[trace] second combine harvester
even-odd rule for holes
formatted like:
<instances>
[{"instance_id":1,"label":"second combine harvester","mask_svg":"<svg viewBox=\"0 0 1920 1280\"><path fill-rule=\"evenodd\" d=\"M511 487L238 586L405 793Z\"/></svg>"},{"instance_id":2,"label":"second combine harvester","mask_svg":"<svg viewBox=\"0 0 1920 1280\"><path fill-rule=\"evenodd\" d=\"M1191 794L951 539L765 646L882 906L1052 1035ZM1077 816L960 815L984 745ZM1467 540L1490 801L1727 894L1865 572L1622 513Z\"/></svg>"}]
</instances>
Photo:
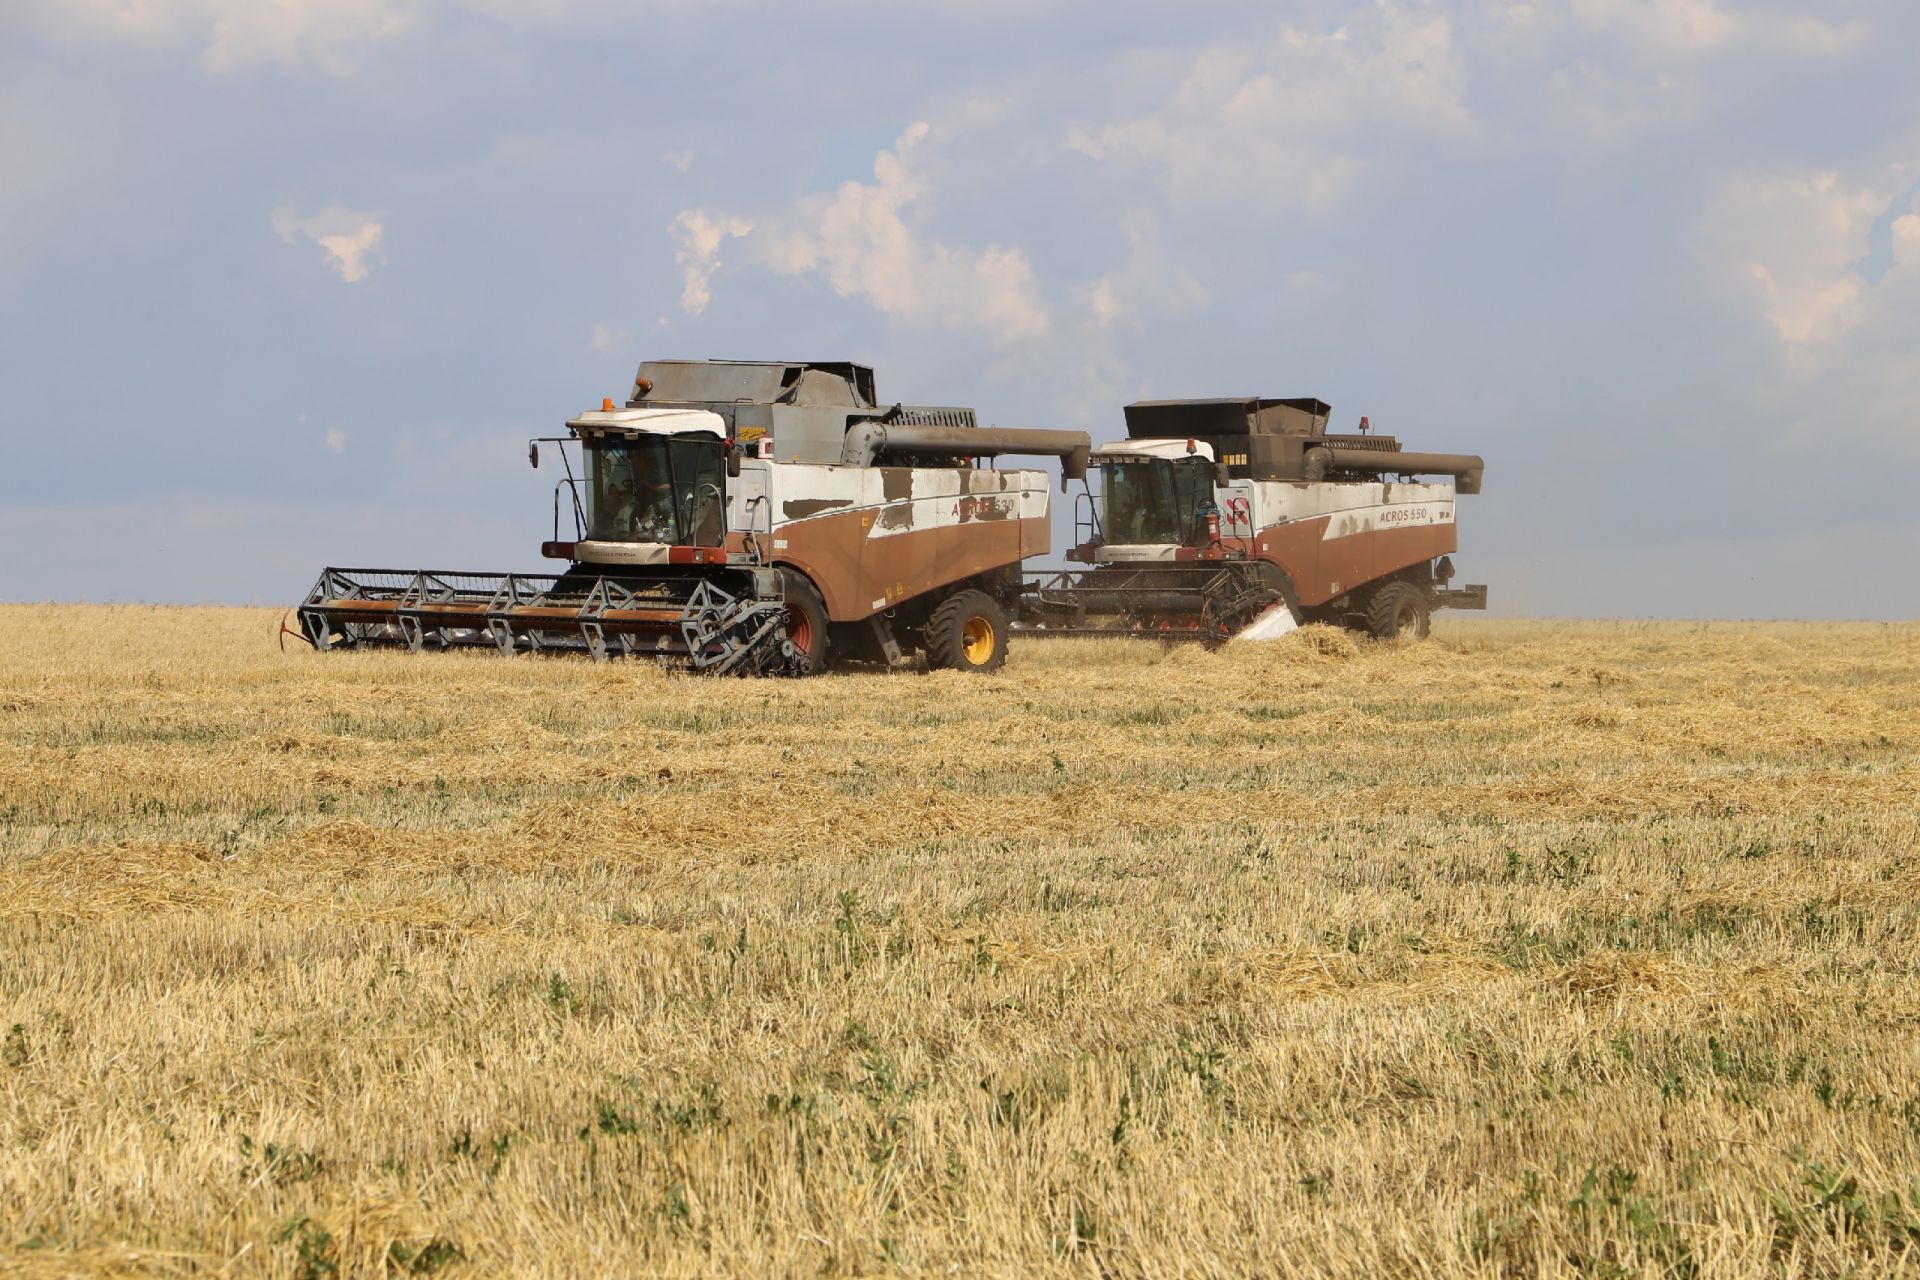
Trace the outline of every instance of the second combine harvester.
<instances>
[{"instance_id":1,"label":"second combine harvester","mask_svg":"<svg viewBox=\"0 0 1920 1280\"><path fill-rule=\"evenodd\" d=\"M374 646L587 652L596 658L650 654L714 673L806 674L823 670L835 650L890 660L921 649L932 666L990 672L1004 662L1021 561L1050 550L1049 479L1041 470L976 468L975 460L1008 454L1060 458L1062 480L1084 478L1091 439L1080 432L980 428L971 409L879 403L871 369L854 363L699 361L643 362L624 408L609 402L568 422L569 436L533 441L529 456L538 467L541 443L556 446L566 472L554 491L554 535L541 550L570 566L556 575L327 568L297 611L301 635L320 650Z\"/></svg>"},{"instance_id":2,"label":"second combine harvester","mask_svg":"<svg viewBox=\"0 0 1920 1280\"><path fill-rule=\"evenodd\" d=\"M1022 599L1023 626L1036 633L1149 635L1217 643L1238 636L1267 639L1305 621L1325 621L1386 637L1424 637L1434 607L1485 609L1486 586L1452 587L1456 494L1478 494L1484 467L1478 456L1408 452L1392 437L1369 433L1327 434L1330 406L1316 399L1235 398L1140 402L1125 407L1128 440L1102 446L1091 456L1101 475L1100 498L1084 497L1069 558L1091 567L1036 577Z\"/></svg>"}]
</instances>

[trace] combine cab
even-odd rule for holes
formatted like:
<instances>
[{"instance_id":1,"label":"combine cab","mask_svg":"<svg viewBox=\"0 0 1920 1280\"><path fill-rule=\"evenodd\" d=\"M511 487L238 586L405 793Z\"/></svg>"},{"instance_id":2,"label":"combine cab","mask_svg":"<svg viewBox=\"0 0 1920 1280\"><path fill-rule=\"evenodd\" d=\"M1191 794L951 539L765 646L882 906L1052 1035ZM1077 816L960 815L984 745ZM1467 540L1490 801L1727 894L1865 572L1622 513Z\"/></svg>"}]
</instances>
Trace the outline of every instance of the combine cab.
<instances>
[{"instance_id":1,"label":"combine cab","mask_svg":"<svg viewBox=\"0 0 1920 1280\"><path fill-rule=\"evenodd\" d=\"M1331 621L1382 636L1424 637L1433 608L1485 608L1485 586L1452 589L1456 494L1477 494L1484 468L1479 457L1407 452L1395 439L1362 431L1351 435L1326 434L1329 406L1315 399L1241 399L1143 402L1126 407L1129 439L1101 447L1090 456L1102 476L1098 502L1088 496L1075 532L1083 538L1067 556L1091 567L1033 577L1021 600L1022 629L1033 633L1145 635L1218 644L1235 637L1268 639L1308 620Z\"/></svg>"},{"instance_id":2,"label":"combine cab","mask_svg":"<svg viewBox=\"0 0 1920 1280\"><path fill-rule=\"evenodd\" d=\"M629 403L582 414L568 423L569 435L532 441L529 458L539 466L541 444L555 446L566 475L555 485L554 535L542 552L568 567L544 576L326 568L298 611L300 634L316 647L494 648L504 653L575 651L597 658L655 655L713 673L804 674L823 670L836 652L892 661L920 649L934 666L993 671L1004 661L1022 559L1049 550L1049 482L1042 471L983 469L975 460L1016 453L1059 457L1064 479L1084 477L1090 442L1083 433L979 428L970 409L876 404L871 369L852 364L661 361L641 365Z\"/></svg>"}]
</instances>

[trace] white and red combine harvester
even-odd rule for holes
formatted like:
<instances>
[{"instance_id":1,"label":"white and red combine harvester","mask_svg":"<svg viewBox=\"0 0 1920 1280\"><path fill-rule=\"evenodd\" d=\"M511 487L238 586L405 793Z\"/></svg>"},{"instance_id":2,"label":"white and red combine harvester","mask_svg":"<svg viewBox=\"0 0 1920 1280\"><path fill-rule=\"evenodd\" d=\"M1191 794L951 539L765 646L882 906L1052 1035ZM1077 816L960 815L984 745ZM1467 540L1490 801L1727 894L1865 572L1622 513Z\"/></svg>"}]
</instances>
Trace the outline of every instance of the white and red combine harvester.
<instances>
[{"instance_id":1,"label":"white and red combine harvester","mask_svg":"<svg viewBox=\"0 0 1920 1280\"><path fill-rule=\"evenodd\" d=\"M1023 560L1050 550L1049 477L1042 470L982 468L976 461L1010 454L1059 457L1063 479L1084 478L1091 440L1081 432L980 428L971 409L879 404L870 368L852 363L655 361L642 363L625 407L609 402L568 422L569 435L532 441L529 456L538 467L541 443L557 446L565 472L554 492L554 535L542 552L570 566L556 575L326 568L298 611L300 634L319 650L373 646L586 652L595 658L652 655L714 673L806 674L823 670L836 652L892 661L919 649L935 667L991 672L1004 662Z\"/></svg>"},{"instance_id":2,"label":"white and red combine harvester","mask_svg":"<svg viewBox=\"0 0 1920 1280\"><path fill-rule=\"evenodd\" d=\"M1234 638L1270 638L1312 619L1356 627L1378 636L1424 637L1433 608L1486 608L1485 585L1452 588L1456 495L1479 493L1484 466L1477 456L1408 452L1392 437L1368 433L1329 435L1330 406L1316 399L1243 398L1141 402L1125 407L1129 439L1099 447L1090 457L1102 476L1098 501L1086 496L1069 558L1092 566L1032 578L1020 606L1022 630L1050 634L1130 634L1218 643Z\"/></svg>"}]
</instances>

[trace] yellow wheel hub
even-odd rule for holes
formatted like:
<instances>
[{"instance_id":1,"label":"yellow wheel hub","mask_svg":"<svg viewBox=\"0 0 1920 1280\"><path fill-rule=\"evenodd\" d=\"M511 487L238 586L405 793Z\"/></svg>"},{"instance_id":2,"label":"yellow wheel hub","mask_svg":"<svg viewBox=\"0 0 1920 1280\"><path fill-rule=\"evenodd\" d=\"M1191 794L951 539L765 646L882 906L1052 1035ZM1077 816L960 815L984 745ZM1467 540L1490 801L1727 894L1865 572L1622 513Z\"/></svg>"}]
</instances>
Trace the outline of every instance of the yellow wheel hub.
<instances>
[{"instance_id":1,"label":"yellow wheel hub","mask_svg":"<svg viewBox=\"0 0 1920 1280\"><path fill-rule=\"evenodd\" d=\"M968 619L963 628L963 647L967 660L974 665L982 665L990 659L994 650L996 637L993 626L987 619L977 616Z\"/></svg>"}]
</instances>

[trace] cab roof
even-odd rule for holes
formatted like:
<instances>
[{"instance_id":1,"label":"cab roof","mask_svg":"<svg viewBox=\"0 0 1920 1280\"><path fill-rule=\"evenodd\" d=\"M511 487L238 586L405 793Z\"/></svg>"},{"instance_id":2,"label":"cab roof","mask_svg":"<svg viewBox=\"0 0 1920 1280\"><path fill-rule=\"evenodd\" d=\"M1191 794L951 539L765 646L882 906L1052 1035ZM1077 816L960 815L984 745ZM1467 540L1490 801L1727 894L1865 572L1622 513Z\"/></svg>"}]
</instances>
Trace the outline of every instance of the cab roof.
<instances>
[{"instance_id":1,"label":"cab roof","mask_svg":"<svg viewBox=\"0 0 1920 1280\"><path fill-rule=\"evenodd\" d=\"M707 410L672 408L622 408L584 412L568 422L567 427L579 436L618 435L633 438L643 435L663 435L706 434L724 440L727 434L724 421L718 414Z\"/></svg>"},{"instance_id":2,"label":"cab roof","mask_svg":"<svg viewBox=\"0 0 1920 1280\"><path fill-rule=\"evenodd\" d=\"M1193 439L1131 439L1098 446L1089 459L1093 463L1153 460L1160 459L1176 461L1198 458L1210 463L1215 460L1215 453L1212 445L1206 441Z\"/></svg>"}]
</instances>

